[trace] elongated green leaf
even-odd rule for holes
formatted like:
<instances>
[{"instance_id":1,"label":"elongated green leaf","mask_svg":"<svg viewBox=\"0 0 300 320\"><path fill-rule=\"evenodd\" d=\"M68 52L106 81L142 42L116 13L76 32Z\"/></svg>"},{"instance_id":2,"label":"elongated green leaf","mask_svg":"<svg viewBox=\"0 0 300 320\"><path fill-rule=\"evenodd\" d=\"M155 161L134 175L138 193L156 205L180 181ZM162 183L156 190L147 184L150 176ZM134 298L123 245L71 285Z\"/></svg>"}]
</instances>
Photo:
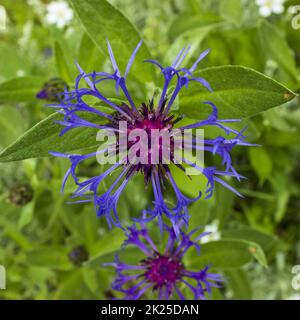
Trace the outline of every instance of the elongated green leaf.
<instances>
[{"instance_id":1,"label":"elongated green leaf","mask_svg":"<svg viewBox=\"0 0 300 320\"><path fill-rule=\"evenodd\" d=\"M109 257L110 261L114 261L113 260L115 254L120 248L125 239L125 237L124 233L119 230L114 230L108 233L107 233L106 237L102 239L95 243L91 249L91 258L84 264L91 266L98 266L107 258L105 257Z\"/></svg>"},{"instance_id":2,"label":"elongated green leaf","mask_svg":"<svg viewBox=\"0 0 300 320\"><path fill-rule=\"evenodd\" d=\"M21 52L21 50L17 50L17 45L16 43L16 47L5 45L5 41L1 41L0 46L0 81L2 81L7 79L11 79L15 77L20 73L24 73L25 75L28 71L29 73L30 66L29 62L27 60Z\"/></svg>"},{"instance_id":3,"label":"elongated green leaf","mask_svg":"<svg viewBox=\"0 0 300 320\"><path fill-rule=\"evenodd\" d=\"M277 62L280 68L284 68L296 81L298 76L294 58L291 50L289 47L287 42L284 37L276 27L265 20L260 26L259 32L261 39L262 44L265 49L267 53L271 58Z\"/></svg>"},{"instance_id":4,"label":"elongated green leaf","mask_svg":"<svg viewBox=\"0 0 300 320\"><path fill-rule=\"evenodd\" d=\"M12 103L27 102L31 102L36 101L36 95L41 89L44 83L45 79L38 77L20 77L13 79L9 80L0 84L0 103Z\"/></svg>"},{"instance_id":5,"label":"elongated green leaf","mask_svg":"<svg viewBox=\"0 0 300 320\"><path fill-rule=\"evenodd\" d=\"M216 25L217 24L213 25L210 25L187 31L183 33L174 40L174 41L166 53L164 59L164 64L167 65L171 65L174 59L178 53L186 44L187 43L193 43L193 47L191 49L188 56L185 58L183 67L184 66L188 64L190 59L196 51L196 49L199 53L199 46L203 40L208 34Z\"/></svg>"},{"instance_id":6,"label":"elongated green leaf","mask_svg":"<svg viewBox=\"0 0 300 320\"><path fill-rule=\"evenodd\" d=\"M119 230L114 230L108 233L106 238L99 241L95 243L91 251L93 256L92 255L92 259L99 257L118 250L125 239L125 237L124 233Z\"/></svg>"},{"instance_id":7,"label":"elongated green leaf","mask_svg":"<svg viewBox=\"0 0 300 320\"><path fill-rule=\"evenodd\" d=\"M86 72L90 72L98 70L101 70L101 66L102 66L105 60L103 55L98 49L95 44L86 33L84 33L81 40L78 55L78 61L80 65Z\"/></svg>"},{"instance_id":8,"label":"elongated green leaf","mask_svg":"<svg viewBox=\"0 0 300 320\"><path fill-rule=\"evenodd\" d=\"M251 285L246 273L243 269L238 269L236 270L226 270L225 274L228 281L232 290L234 295L234 299L245 300L250 300L252 295Z\"/></svg>"},{"instance_id":9,"label":"elongated green leaf","mask_svg":"<svg viewBox=\"0 0 300 320\"><path fill-rule=\"evenodd\" d=\"M69 230L72 234L76 235L89 251L91 247L93 247L98 238L99 220L96 216L94 212L87 208L87 210L80 213L74 216L74 211L62 210L60 216L65 225ZM59 183L61 184L61 180Z\"/></svg>"},{"instance_id":10,"label":"elongated green leaf","mask_svg":"<svg viewBox=\"0 0 300 320\"><path fill-rule=\"evenodd\" d=\"M18 223L18 229L21 230L32 221L34 210L34 202L30 202L22 208L21 214Z\"/></svg>"},{"instance_id":11,"label":"elongated green leaf","mask_svg":"<svg viewBox=\"0 0 300 320\"><path fill-rule=\"evenodd\" d=\"M243 6L241 1L239 0L227 0L226 2L221 0L219 10L220 10L220 14L222 17L238 26L239 25L240 25L243 18Z\"/></svg>"},{"instance_id":12,"label":"elongated green leaf","mask_svg":"<svg viewBox=\"0 0 300 320\"><path fill-rule=\"evenodd\" d=\"M73 78L69 69L68 66L67 62L65 58L64 53L58 41L55 41L54 47L55 57L56 68L59 75L62 79L68 83L72 83L73 82Z\"/></svg>"},{"instance_id":13,"label":"elongated green leaf","mask_svg":"<svg viewBox=\"0 0 300 320\"><path fill-rule=\"evenodd\" d=\"M205 244L202 247L200 256L190 261L190 266L199 268L200 267L211 264L214 268L223 269L239 268L249 263L252 259L252 257L256 258L262 265L266 266L266 260L263 251L259 245L253 242L248 241L236 240L219 240L221 241L216 241Z\"/></svg>"},{"instance_id":14,"label":"elongated green leaf","mask_svg":"<svg viewBox=\"0 0 300 320\"><path fill-rule=\"evenodd\" d=\"M58 120L62 120L62 114L54 113L34 126L26 132L15 142L0 153L0 162L5 162L21 160L31 158L42 157L49 156L49 151L67 152L68 151L85 148L97 145L96 138L97 130L90 128L77 128L72 130L60 138L59 134L64 127L54 122ZM97 119L97 120L99 124L99 119Z\"/></svg>"},{"instance_id":15,"label":"elongated green leaf","mask_svg":"<svg viewBox=\"0 0 300 320\"><path fill-rule=\"evenodd\" d=\"M55 293L54 295L54 299L61 300L66 299L70 299L70 296L74 297L74 292L76 298L77 296L79 300L81 295L81 290L78 290L78 284L82 282L83 281L82 276L82 269L80 268L76 268L70 272L66 273L62 280L61 281L59 288ZM77 293L80 292L80 294ZM73 293L73 295L70 294Z\"/></svg>"},{"instance_id":16,"label":"elongated green leaf","mask_svg":"<svg viewBox=\"0 0 300 320\"><path fill-rule=\"evenodd\" d=\"M1 126L0 134L0 148L3 148L17 139L24 131L26 127L26 120L17 109L13 107L4 105L0 107L0 128Z\"/></svg>"},{"instance_id":17,"label":"elongated green leaf","mask_svg":"<svg viewBox=\"0 0 300 320\"><path fill-rule=\"evenodd\" d=\"M266 133L266 137L265 138L266 144L277 147L289 146L294 145L299 145L300 143L300 131L299 129L293 133L281 131L270 131Z\"/></svg>"},{"instance_id":18,"label":"elongated green leaf","mask_svg":"<svg viewBox=\"0 0 300 320\"><path fill-rule=\"evenodd\" d=\"M268 265L266 257L264 252L260 245L256 244L258 243L248 241L244 241L247 246L248 244L248 249L252 256L263 266L267 268Z\"/></svg>"},{"instance_id":19,"label":"elongated green leaf","mask_svg":"<svg viewBox=\"0 0 300 320\"><path fill-rule=\"evenodd\" d=\"M231 40L229 43L231 50L235 54L231 56L233 60L231 60L233 65L240 65L252 68L258 71L263 71L265 67L265 59L264 52L257 49L260 44L260 39L259 35L258 28L250 28L246 30L242 28L235 32L231 36ZM213 48L212 54L215 50ZM218 50L217 54L220 52ZM238 50L235 49L238 48Z\"/></svg>"},{"instance_id":20,"label":"elongated green leaf","mask_svg":"<svg viewBox=\"0 0 300 320\"><path fill-rule=\"evenodd\" d=\"M99 291L99 286L100 284L98 280L98 270L95 268L90 268L86 267L82 269L82 272L84 281L87 286L93 293L97 293L98 289Z\"/></svg>"},{"instance_id":21,"label":"elongated green leaf","mask_svg":"<svg viewBox=\"0 0 300 320\"><path fill-rule=\"evenodd\" d=\"M211 92L197 84L191 83L188 89L183 89L180 98L180 111L189 117L197 119L207 116L211 113L211 108L201 103L208 100L216 104L218 108L220 118L243 118L252 116L268 109L282 104L292 99L296 96L292 91L274 80L254 70L240 66L223 66L207 68L195 73L196 78L198 76L205 78L211 85L213 92Z\"/></svg>"},{"instance_id":22,"label":"elongated green leaf","mask_svg":"<svg viewBox=\"0 0 300 320\"><path fill-rule=\"evenodd\" d=\"M70 0L71 3L78 16L78 17L87 33L104 55L108 56L108 52L107 48L106 39L109 40L113 49L117 63L122 72L124 72L129 59L134 49L140 40L140 36L137 30L121 12L115 8L105 0ZM143 44L140 49L136 57L135 63L132 66L132 74L138 79L143 82L153 80L152 67L142 63L143 60L150 58L150 54L145 44Z\"/></svg>"},{"instance_id":23,"label":"elongated green leaf","mask_svg":"<svg viewBox=\"0 0 300 320\"><path fill-rule=\"evenodd\" d=\"M263 250L267 252L268 251L272 249L277 239L273 236L259 231L248 227L241 227L243 228L238 228L227 230L222 231L222 238L225 239L238 239L245 240L259 244Z\"/></svg>"},{"instance_id":24,"label":"elongated green leaf","mask_svg":"<svg viewBox=\"0 0 300 320\"><path fill-rule=\"evenodd\" d=\"M8 220L4 218L4 215L3 215L1 216L0 217L0 225L3 230L5 230L5 234L11 239L17 243L22 249L27 250L31 250L32 248L33 247L31 242L24 236L22 232L19 231L17 225L14 223L7 221Z\"/></svg>"},{"instance_id":25,"label":"elongated green leaf","mask_svg":"<svg viewBox=\"0 0 300 320\"><path fill-rule=\"evenodd\" d=\"M272 171L272 161L270 156L267 151L263 148L250 148L248 151L249 156L251 164L253 168L257 174L260 180L260 183L263 184L266 179L271 175Z\"/></svg>"},{"instance_id":26,"label":"elongated green leaf","mask_svg":"<svg viewBox=\"0 0 300 320\"><path fill-rule=\"evenodd\" d=\"M44 266L50 268L54 268L62 270L67 270L72 269L72 265L68 257L69 252L68 248L60 246L46 247L39 247L28 251L27 254L28 261L31 261L32 265L40 266Z\"/></svg>"},{"instance_id":27,"label":"elongated green leaf","mask_svg":"<svg viewBox=\"0 0 300 320\"><path fill-rule=\"evenodd\" d=\"M169 32L170 38L174 38L178 37L181 33L199 28L200 27L204 27L216 24L221 21L220 17L210 14L200 14L198 15L193 16L187 15L180 15L179 17L175 19L170 28Z\"/></svg>"}]
</instances>

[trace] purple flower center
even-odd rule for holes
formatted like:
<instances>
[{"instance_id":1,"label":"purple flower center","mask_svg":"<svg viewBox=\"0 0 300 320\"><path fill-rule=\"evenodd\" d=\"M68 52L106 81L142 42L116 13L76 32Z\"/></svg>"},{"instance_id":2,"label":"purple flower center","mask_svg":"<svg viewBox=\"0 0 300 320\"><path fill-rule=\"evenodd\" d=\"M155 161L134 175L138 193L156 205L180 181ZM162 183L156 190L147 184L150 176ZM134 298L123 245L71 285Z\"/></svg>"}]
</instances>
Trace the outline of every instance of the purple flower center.
<instances>
[{"instance_id":1,"label":"purple flower center","mask_svg":"<svg viewBox=\"0 0 300 320\"><path fill-rule=\"evenodd\" d=\"M174 138L172 135L172 130L174 125L179 119L174 118L172 115L156 114L153 108L153 102L151 101L148 105L144 104L135 112L129 112L129 107L124 104L119 107L130 115L131 119L130 121L120 113L116 113L112 122L112 127L118 130L121 121L125 121L127 130L125 134L127 143L127 151L129 151L132 147L138 143L142 147L136 149L135 155L143 161L137 161L134 166L135 171L139 171L145 174L145 181L149 181L153 168L164 163L173 162L174 160ZM132 140L132 133L137 130L141 130L146 134L146 139L138 134ZM123 150L121 141L120 139L116 150Z\"/></svg>"},{"instance_id":2,"label":"purple flower center","mask_svg":"<svg viewBox=\"0 0 300 320\"><path fill-rule=\"evenodd\" d=\"M174 285L177 281L181 279L181 275L184 267L181 261L176 258L169 256L163 255L159 255L154 257L149 258L144 261L144 265L146 265L148 270L144 275L146 279L152 283L155 289L158 289L164 286L169 285Z\"/></svg>"}]
</instances>

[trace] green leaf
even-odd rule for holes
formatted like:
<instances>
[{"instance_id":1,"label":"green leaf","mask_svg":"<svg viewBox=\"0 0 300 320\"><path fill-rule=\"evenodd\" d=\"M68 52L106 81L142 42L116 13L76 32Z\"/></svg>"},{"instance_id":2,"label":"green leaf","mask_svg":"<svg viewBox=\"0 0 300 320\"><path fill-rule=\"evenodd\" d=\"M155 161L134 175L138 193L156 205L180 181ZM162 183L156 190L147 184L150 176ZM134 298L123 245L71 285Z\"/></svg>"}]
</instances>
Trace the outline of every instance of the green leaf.
<instances>
[{"instance_id":1,"label":"green leaf","mask_svg":"<svg viewBox=\"0 0 300 320\"><path fill-rule=\"evenodd\" d=\"M297 127L292 125L291 120L293 119L288 120L288 117L287 117L283 114L277 110L272 109L265 112L264 117L267 124L273 128L274 128L280 131L291 132L295 132L297 129ZM290 113L290 110L287 109L288 115L289 116L297 121L298 119L297 114Z\"/></svg>"},{"instance_id":2,"label":"green leaf","mask_svg":"<svg viewBox=\"0 0 300 320\"><path fill-rule=\"evenodd\" d=\"M10 107L12 106L8 106L4 105L6 106L1 106L0 111L0 128L1 126L0 135L0 148L2 148L11 143L20 136L25 129L27 124L26 117L16 108Z\"/></svg>"},{"instance_id":3,"label":"green leaf","mask_svg":"<svg viewBox=\"0 0 300 320\"><path fill-rule=\"evenodd\" d=\"M25 55L21 53L22 51L17 49L17 47L14 47L6 45L3 38L3 40L0 44L0 62L1 60L0 69L0 82L6 79L8 79L15 78L19 72L26 74L29 70L30 65L27 60L24 56Z\"/></svg>"},{"instance_id":4,"label":"green leaf","mask_svg":"<svg viewBox=\"0 0 300 320\"><path fill-rule=\"evenodd\" d=\"M266 266L266 260L263 251L259 245L255 243L247 241L237 240L220 240L203 244L201 248L201 254L197 258L193 257L192 261L189 262L190 267L198 268L203 267L207 265L212 265L212 267L219 269L226 269L239 268L251 262L253 256L255 258L263 265Z\"/></svg>"},{"instance_id":5,"label":"green leaf","mask_svg":"<svg viewBox=\"0 0 300 320\"><path fill-rule=\"evenodd\" d=\"M95 243L94 244L92 249L91 250L91 254L92 256L89 262L95 262L96 259L96 261L103 256L114 252L120 249L121 246L125 239L125 235L124 234L121 230L116 229L106 233L106 237Z\"/></svg>"},{"instance_id":6,"label":"green leaf","mask_svg":"<svg viewBox=\"0 0 300 320\"><path fill-rule=\"evenodd\" d=\"M28 248L28 250L32 248L32 243L24 236L22 232L19 231L15 223L12 223L3 217L5 216L0 216L0 226L5 230L5 234L19 245L22 249L27 250Z\"/></svg>"},{"instance_id":7,"label":"green leaf","mask_svg":"<svg viewBox=\"0 0 300 320\"><path fill-rule=\"evenodd\" d=\"M68 83L73 83L73 78L69 69L67 61L66 61L64 53L58 41L55 41L54 46L54 52L56 67L58 75L65 81Z\"/></svg>"},{"instance_id":8,"label":"green leaf","mask_svg":"<svg viewBox=\"0 0 300 320\"><path fill-rule=\"evenodd\" d=\"M81 67L87 72L91 72L101 68L104 61L104 56L98 49L95 44L86 33L84 33L81 40L78 55L78 61Z\"/></svg>"},{"instance_id":9,"label":"green leaf","mask_svg":"<svg viewBox=\"0 0 300 320\"><path fill-rule=\"evenodd\" d=\"M12 103L29 102L33 102L37 101L36 95L41 89L44 83L45 79L38 77L18 77L20 78L15 78L7 81L0 84L0 103Z\"/></svg>"},{"instance_id":10,"label":"green leaf","mask_svg":"<svg viewBox=\"0 0 300 320\"><path fill-rule=\"evenodd\" d=\"M242 226L244 227L227 230L223 230L222 233L222 239L237 239L246 240L252 242L254 242L261 246L262 249L267 252L268 251L272 249L277 239L273 236L257 230L247 227Z\"/></svg>"},{"instance_id":11,"label":"green leaf","mask_svg":"<svg viewBox=\"0 0 300 320\"><path fill-rule=\"evenodd\" d=\"M21 230L31 222L33 218L34 208L34 201L31 201L31 202L25 205L22 209L20 217L18 221L18 229Z\"/></svg>"},{"instance_id":12,"label":"green leaf","mask_svg":"<svg viewBox=\"0 0 300 320\"><path fill-rule=\"evenodd\" d=\"M120 210L122 207L123 215L122 219L131 219L131 217L140 216L140 213L149 205L149 201L152 197L152 191L148 189L147 191L145 188L145 184L143 175L138 175L133 177L122 194L122 198L119 203ZM143 192L140 191L143 190Z\"/></svg>"},{"instance_id":13,"label":"green leaf","mask_svg":"<svg viewBox=\"0 0 300 320\"><path fill-rule=\"evenodd\" d=\"M204 190L207 183L207 181L204 175L203 174L191 175L188 177L185 172L184 172L173 164L170 164L170 169L175 180L180 187L181 190L188 196L194 198L198 196L201 190Z\"/></svg>"},{"instance_id":14,"label":"green leaf","mask_svg":"<svg viewBox=\"0 0 300 320\"><path fill-rule=\"evenodd\" d=\"M213 92L209 91L197 83L191 83L187 90L183 89L180 98L180 111L184 114L191 118L197 119L206 117L211 113L211 109L206 105L202 104L203 101L212 101L218 108L220 118L241 118L250 117L268 109L282 104L294 98L297 95L284 86L272 79L252 69L239 66L221 66L215 67L207 68L195 73L196 78L198 76L205 78L211 85Z\"/></svg>"},{"instance_id":15,"label":"green leaf","mask_svg":"<svg viewBox=\"0 0 300 320\"><path fill-rule=\"evenodd\" d=\"M72 265L68 257L69 251L68 253L68 248L59 246L47 246L35 248L31 250L26 253L28 261L30 261L31 265L40 266L44 266L49 268L53 268L61 270L67 270L72 269Z\"/></svg>"},{"instance_id":16,"label":"green leaf","mask_svg":"<svg viewBox=\"0 0 300 320\"><path fill-rule=\"evenodd\" d=\"M251 285L249 280L245 271L241 269L236 269L238 270L226 270L225 272L225 276L233 292L234 297L235 301L236 299L243 300L251 300L252 296L252 294Z\"/></svg>"},{"instance_id":17,"label":"green leaf","mask_svg":"<svg viewBox=\"0 0 300 320\"><path fill-rule=\"evenodd\" d=\"M216 185L215 198L216 203L220 203L223 205L217 205L214 211L215 217L219 222L221 229L227 216L231 214L234 210L233 209L234 204L235 196L231 191L221 185Z\"/></svg>"},{"instance_id":18,"label":"green leaf","mask_svg":"<svg viewBox=\"0 0 300 320\"><path fill-rule=\"evenodd\" d=\"M239 0L227 0L226 2L221 0L219 9L220 11L220 15L230 22L234 23L236 26L240 25L243 18L243 6L241 1Z\"/></svg>"},{"instance_id":19,"label":"green leaf","mask_svg":"<svg viewBox=\"0 0 300 320\"><path fill-rule=\"evenodd\" d=\"M82 293L81 288L82 288L81 284L83 280L82 277L83 277L82 270L81 268L76 268L78 269L75 269L70 272L65 273L65 276L60 280L60 284L54 295L54 299L61 300L66 299L70 299L70 297L74 297L74 295L78 296L82 296Z\"/></svg>"},{"instance_id":20,"label":"green leaf","mask_svg":"<svg viewBox=\"0 0 300 320\"><path fill-rule=\"evenodd\" d=\"M205 27L211 25L216 25L221 21L220 17L217 16L212 14L204 14L206 15L201 14L193 16L188 15L190 14L184 14L186 15L181 15L177 18L174 21L171 26L169 30L169 34L172 39L176 38L182 33L193 30L198 28Z\"/></svg>"},{"instance_id":21,"label":"green leaf","mask_svg":"<svg viewBox=\"0 0 300 320\"><path fill-rule=\"evenodd\" d=\"M272 146L277 147L294 146L292 145L298 146L300 143L300 131L299 129L296 131L291 133L291 132L278 131L270 130L266 132L264 140L266 144Z\"/></svg>"},{"instance_id":22,"label":"green leaf","mask_svg":"<svg viewBox=\"0 0 300 320\"><path fill-rule=\"evenodd\" d=\"M140 36L137 30L121 12L106 1L104 0L70 0L71 3L77 15L85 30L90 37L103 54L108 57L108 53L106 39L109 40L113 49L117 63L121 71L124 72L129 59L134 49L140 40ZM131 69L133 75L142 82L148 82L153 80L153 68L142 61L151 58L149 51L144 42L137 55L134 63Z\"/></svg>"},{"instance_id":23,"label":"green leaf","mask_svg":"<svg viewBox=\"0 0 300 320\"><path fill-rule=\"evenodd\" d=\"M285 173L287 172L283 172L277 171L279 172L274 172L274 173L270 179L271 182L275 191L276 205L274 212L275 221L280 222L283 218L287 211L287 208L291 194L290 181L290 177Z\"/></svg>"},{"instance_id":24,"label":"green leaf","mask_svg":"<svg viewBox=\"0 0 300 320\"><path fill-rule=\"evenodd\" d=\"M200 226L204 226L210 222L212 213L214 213L214 205L213 207L214 201L214 197L210 198L212 199L207 199L204 201L197 201L192 203L189 207L190 219L189 224L189 228L192 230Z\"/></svg>"},{"instance_id":25,"label":"green leaf","mask_svg":"<svg viewBox=\"0 0 300 320\"><path fill-rule=\"evenodd\" d=\"M44 157L49 156L49 151L67 152L69 151L81 149L99 145L96 140L96 136L97 130L92 128L76 128L60 137L59 134L63 127L53 121L62 120L62 114L54 113L43 120L27 131L12 144L3 150L0 154L0 162L5 162L21 160L31 158ZM86 120L92 121L96 117L90 115L89 118L85 117ZM99 117L97 117L97 123L99 123Z\"/></svg>"},{"instance_id":26,"label":"green leaf","mask_svg":"<svg viewBox=\"0 0 300 320\"><path fill-rule=\"evenodd\" d=\"M249 251L252 255L260 264L266 268L267 268L268 265L266 257L264 252L260 245L256 244L258 243L247 241L243 241L248 245L248 249Z\"/></svg>"},{"instance_id":27,"label":"green leaf","mask_svg":"<svg viewBox=\"0 0 300 320\"><path fill-rule=\"evenodd\" d=\"M169 48L164 57L164 65L171 65L174 59L183 47L188 43L194 43L188 55L184 60L182 67L189 63L189 61L193 56L193 54L199 52L199 47L202 41L217 24L213 25L209 25L195 29L189 30L181 34L174 40L172 44Z\"/></svg>"},{"instance_id":28,"label":"green leaf","mask_svg":"<svg viewBox=\"0 0 300 320\"><path fill-rule=\"evenodd\" d=\"M90 206L85 208L87 209L74 216L73 210L62 210L60 216L65 225L72 234L76 236L80 239L81 243L85 244L88 251L93 247L98 238L99 220L96 216L93 210L90 210ZM61 180L59 183L61 184Z\"/></svg>"},{"instance_id":29,"label":"green leaf","mask_svg":"<svg viewBox=\"0 0 300 320\"><path fill-rule=\"evenodd\" d=\"M95 242L91 249L91 256L89 260L84 263L84 266L89 267L97 267L101 266L104 262L113 262L116 252L119 252L122 245L126 238L125 233L117 229L115 229L105 233L105 237L102 237L99 241ZM123 252L130 257L132 257L131 251L136 249L131 248Z\"/></svg>"},{"instance_id":30,"label":"green leaf","mask_svg":"<svg viewBox=\"0 0 300 320\"><path fill-rule=\"evenodd\" d=\"M251 260L251 256L249 252L248 247L243 242L227 240L216 241L207 243L202 245L201 250L201 255L193 260L190 265L191 267L195 267L199 268L208 264L210 264L215 268L225 269L230 268L238 268L249 263Z\"/></svg>"},{"instance_id":31,"label":"green leaf","mask_svg":"<svg viewBox=\"0 0 300 320\"><path fill-rule=\"evenodd\" d=\"M278 194L277 201L277 207L275 213L274 211L275 220L276 222L280 222L283 218L286 213L287 207L290 197L290 191L282 188L282 192Z\"/></svg>"},{"instance_id":32,"label":"green leaf","mask_svg":"<svg viewBox=\"0 0 300 320\"><path fill-rule=\"evenodd\" d=\"M253 168L257 174L260 180L260 184L263 184L265 180L269 177L272 171L272 161L269 155L265 149L261 147L256 147L258 148L249 148L248 151L251 164Z\"/></svg>"},{"instance_id":33,"label":"green leaf","mask_svg":"<svg viewBox=\"0 0 300 320\"><path fill-rule=\"evenodd\" d=\"M236 65L240 65L252 68L258 71L263 71L265 67L265 59L264 52L257 49L260 45L260 38L258 33L258 28L252 28L248 29L240 28L230 33L230 40L229 44L230 46L231 52L235 52L234 53L231 58L231 64ZM237 51L236 48L240 48Z\"/></svg>"},{"instance_id":34,"label":"green leaf","mask_svg":"<svg viewBox=\"0 0 300 320\"><path fill-rule=\"evenodd\" d=\"M291 50L288 45L284 37L276 27L265 20L261 23L259 31L261 39L262 46L272 59L276 61L280 67L284 68L291 76L296 82L298 78L298 73L296 67L294 57Z\"/></svg>"},{"instance_id":35,"label":"green leaf","mask_svg":"<svg viewBox=\"0 0 300 320\"><path fill-rule=\"evenodd\" d=\"M83 277L84 281L87 286L91 291L91 292L96 293L99 289L99 285L100 285L98 281L97 269L93 268L86 267L82 269Z\"/></svg>"}]
</instances>

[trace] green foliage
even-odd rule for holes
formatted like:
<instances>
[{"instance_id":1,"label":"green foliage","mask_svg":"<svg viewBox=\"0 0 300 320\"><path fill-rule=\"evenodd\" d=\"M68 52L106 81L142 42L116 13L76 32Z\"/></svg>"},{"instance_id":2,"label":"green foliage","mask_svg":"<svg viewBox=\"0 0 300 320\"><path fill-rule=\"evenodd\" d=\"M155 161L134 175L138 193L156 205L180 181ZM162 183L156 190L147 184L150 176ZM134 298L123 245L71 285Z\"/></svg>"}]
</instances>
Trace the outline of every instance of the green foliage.
<instances>
[{"instance_id":1,"label":"green foliage","mask_svg":"<svg viewBox=\"0 0 300 320\"><path fill-rule=\"evenodd\" d=\"M56 65L57 73L64 81L71 84L73 82L73 78L71 74L71 71L69 70L68 63L64 55L64 53L60 45L57 41L55 41L54 46L54 53Z\"/></svg>"},{"instance_id":2,"label":"green foliage","mask_svg":"<svg viewBox=\"0 0 300 320\"><path fill-rule=\"evenodd\" d=\"M211 265L220 269L230 269L239 268L249 263L253 256L262 266L267 266L266 259L263 251L261 247L256 243L248 241L242 240L219 240L221 241L210 242L202 246L201 255L193 259L190 265L195 268L203 267L206 265Z\"/></svg>"},{"instance_id":3,"label":"green foliage","mask_svg":"<svg viewBox=\"0 0 300 320\"><path fill-rule=\"evenodd\" d=\"M207 116L211 110L200 105L202 101L213 101L218 107L220 117L225 118L240 118L253 116L272 107L282 104L294 98L295 94L285 87L273 80L253 70L244 67L236 66L209 67L194 74L208 80L213 90L212 94L203 89L199 89L195 84L191 84L189 90L183 92L180 101L180 108L181 112L192 118L196 118Z\"/></svg>"},{"instance_id":4,"label":"green foliage","mask_svg":"<svg viewBox=\"0 0 300 320\"><path fill-rule=\"evenodd\" d=\"M7 81L0 84L0 100L1 104L6 103L31 102L35 101L37 92L41 89L44 79L35 77L21 77L19 78L15 78Z\"/></svg>"},{"instance_id":5,"label":"green foliage","mask_svg":"<svg viewBox=\"0 0 300 320\"><path fill-rule=\"evenodd\" d=\"M54 113L41 121L22 135L17 141L2 151L0 155L0 161L3 162L21 160L32 158L49 156L49 151L53 151L64 152L86 148L98 145L94 136L97 134L97 130L88 127L86 130L76 129L67 134L62 139L59 135L61 131L61 126L54 121L61 121L63 117L58 113ZM89 116L89 120L96 119Z\"/></svg>"},{"instance_id":6,"label":"green foliage","mask_svg":"<svg viewBox=\"0 0 300 320\"><path fill-rule=\"evenodd\" d=\"M106 39L109 39L117 58L117 62L120 69L124 71L133 50L141 39L137 30L122 13L107 2L103 0L70 0L85 30L104 55L108 56L107 49ZM143 83L153 80L150 67L145 67L142 63L142 61L151 57L150 53L145 44L145 42L140 49L137 58L137 62L132 67L132 73Z\"/></svg>"},{"instance_id":7,"label":"green foliage","mask_svg":"<svg viewBox=\"0 0 300 320\"><path fill-rule=\"evenodd\" d=\"M266 21L261 23L259 30L264 51L268 55L280 65L287 72L295 79L297 80L298 74L296 67L295 61L293 55L293 53L289 47L285 39L282 35L280 30L279 30L274 26Z\"/></svg>"}]
</instances>

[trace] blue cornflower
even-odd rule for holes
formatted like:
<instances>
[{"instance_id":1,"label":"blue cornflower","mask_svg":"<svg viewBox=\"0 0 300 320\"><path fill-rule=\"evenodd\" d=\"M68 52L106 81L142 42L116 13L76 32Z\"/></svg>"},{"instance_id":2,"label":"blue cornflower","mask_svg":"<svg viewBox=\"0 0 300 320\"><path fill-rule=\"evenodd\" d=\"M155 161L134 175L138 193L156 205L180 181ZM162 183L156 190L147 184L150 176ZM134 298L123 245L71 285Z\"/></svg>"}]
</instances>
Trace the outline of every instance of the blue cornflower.
<instances>
[{"instance_id":1,"label":"blue cornflower","mask_svg":"<svg viewBox=\"0 0 300 320\"><path fill-rule=\"evenodd\" d=\"M104 266L113 266L116 271L116 278L112 285L113 289L124 294L124 299L136 300L140 298L148 291L157 292L159 300L177 296L182 300L186 299L182 290L186 288L191 291L195 300L200 299L206 299L207 294L211 296L212 287L220 287L221 282L223 281L221 276L217 274L208 272L209 266L207 266L202 269L195 271L188 270L185 266L184 261L184 256L190 248L194 247L200 256L200 246L198 242L203 237L209 234L208 232L194 236L199 232L199 228L187 233L180 231L180 237L177 237L173 229L163 224L163 234L167 235L168 241L163 251L159 251L144 224L142 223L140 227L132 226L126 232L127 238L124 243L123 248L125 254L127 245L131 245L141 250L145 257L135 264L131 264L123 263L117 254L114 262L104 264Z\"/></svg>"},{"instance_id":2,"label":"blue cornflower","mask_svg":"<svg viewBox=\"0 0 300 320\"><path fill-rule=\"evenodd\" d=\"M192 75L200 62L210 51L204 51L190 68L182 68L181 65L190 48L181 50L171 65L164 68L159 62L152 60L145 60L159 68L164 78L163 89L156 104L153 97L150 102L136 105L127 88L127 77L136 55L142 43L138 44L129 60L124 75L120 70L110 45L107 40L109 55L113 69L113 73L103 72L85 73L78 64L79 74L76 80L74 90L66 90L61 93L61 102L51 105L64 115L63 120L57 122L66 127L62 130L61 135L75 128L82 127L89 127L108 130L119 138L115 145L106 146L96 152L85 155L77 154L67 154L52 152L54 156L68 158L71 162L71 167L67 172L63 182L63 189L67 180L71 176L77 185L77 190L73 193L73 198L81 197L78 202L93 202L98 216L104 216L110 226L122 227L117 210L118 202L122 192L132 177L138 174L144 174L145 184L152 184L154 197L153 205L143 212L145 217L138 221L148 221L157 218L162 231L164 217L170 220L177 235L179 235L178 223L183 220L187 226L189 218L188 211L188 205L201 197L201 191L196 198L189 198L181 192L176 182L169 165L173 164L185 172L185 167L192 167L207 178L207 188L204 192L206 198L212 197L215 183L219 183L239 195L241 194L220 177L231 177L239 180L243 177L237 173L232 164L231 151L235 146L249 146L242 131L240 132L226 125L241 120L237 119L219 119L217 107L210 101L203 102L205 108L211 108L212 112L206 119L188 125L180 126L181 117L171 114L172 105L181 90L192 81L198 83L209 91L213 90L205 79ZM107 170L98 176L82 181L76 174L77 167L83 160L102 154L115 155L124 153L124 146L121 142L120 135L124 135L128 138L129 134L136 129L140 129L146 132L150 141L151 132L158 130L171 133L174 128L181 133L188 129L205 128L209 126L218 127L225 134L212 139L202 139L200 147L195 136L184 146L192 150L200 150L221 158L221 167L201 167L186 158L182 158L182 164L176 163L174 142L169 146L170 160L168 164L163 161L161 140L157 140L159 162L152 162L153 153L147 143L146 150L144 155L148 162L129 163L127 157L120 159ZM104 96L101 86L105 81L112 81L115 85L117 93L122 91L127 102L117 103L115 99L110 99ZM103 180L113 172L118 172L118 176L105 193L100 195L99 187L103 185ZM163 191L167 184L173 189L176 200L173 204L164 202ZM89 98L105 104L108 108L88 104ZM136 143L128 140L125 147L126 151ZM126 129L120 129L119 125L121 121L126 123ZM92 115L95 121L85 119L87 114ZM166 94L174 83L175 85L171 94Z\"/></svg>"}]
</instances>

